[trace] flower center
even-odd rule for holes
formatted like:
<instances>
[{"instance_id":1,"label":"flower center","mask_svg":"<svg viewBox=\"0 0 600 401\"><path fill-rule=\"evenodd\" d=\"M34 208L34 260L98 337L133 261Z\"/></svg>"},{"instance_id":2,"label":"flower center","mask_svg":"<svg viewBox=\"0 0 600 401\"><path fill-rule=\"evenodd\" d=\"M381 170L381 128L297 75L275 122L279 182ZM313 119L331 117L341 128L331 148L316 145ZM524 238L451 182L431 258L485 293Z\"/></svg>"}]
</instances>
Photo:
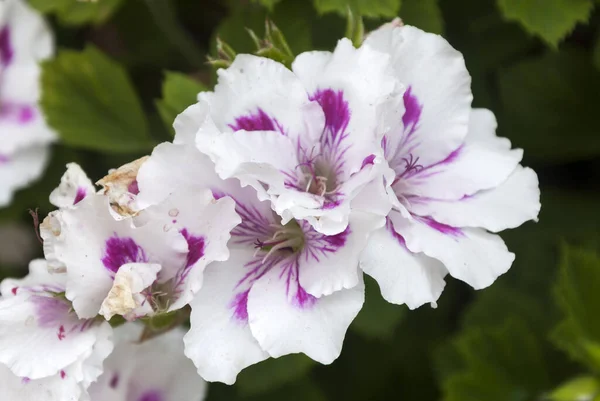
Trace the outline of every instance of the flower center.
<instances>
[{"instance_id":1,"label":"flower center","mask_svg":"<svg viewBox=\"0 0 600 401\"><path fill-rule=\"evenodd\" d=\"M254 244L257 251L266 253L263 259L263 261L267 260L268 258L277 254L293 254L302 250L304 246L305 242L304 232L295 220L293 220L283 226L277 225L278 230L274 232L273 236L266 240L257 239Z\"/></svg>"},{"instance_id":2,"label":"flower center","mask_svg":"<svg viewBox=\"0 0 600 401\"><path fill-rule=\"evenodd\" d=\"M319 155L307 158L305 162L301 163L298 167L301 171L302 178L299 180L298 189L322 197L327 197L336 194L338 187L337 178L334 167L333 169L329 162Z\"/></svg>"}]
</instances>

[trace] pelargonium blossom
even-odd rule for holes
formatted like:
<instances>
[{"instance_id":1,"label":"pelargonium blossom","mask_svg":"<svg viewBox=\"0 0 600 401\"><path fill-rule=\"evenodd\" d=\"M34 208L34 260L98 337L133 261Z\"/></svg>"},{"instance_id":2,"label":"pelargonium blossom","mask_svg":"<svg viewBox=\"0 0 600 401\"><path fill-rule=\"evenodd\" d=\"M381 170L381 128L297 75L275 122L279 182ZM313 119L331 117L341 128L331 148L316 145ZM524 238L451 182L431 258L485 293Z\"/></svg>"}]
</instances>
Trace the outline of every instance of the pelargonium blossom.
<instances>
[{"instance_id":1,"label":"pelargonium blossom","mask_svg":"<svg viewBox=\"0 0 600 401\"><path fill-rule=\"evenodd\" d=\"M48 159L49 145L55 138L54 132L47 126L38 104L40 93L39 81L40 71L39 63L53 54L53 43L51 31L40 15L36 12L23 0L5 0L0 3L0 207L10 202L15 191L27 185L41 174Z\"/></svg>"},{"instance_id":2,"label":"pelargonium blossom","mask_svg":"<svg viewBox=\"0 0 600 401\"><path fill-rule=\"evenodd\" d=\"M184 190L189 193L201 192L209 188L217 198L228 196L234 199L241 222L233 231L229 242L230 258L223 262L214 262L206 268L203 286L191 303L191 328L185 339L186 355L194 361L201 376L208 381L220 381L231 384L242 369L267 358L301 352L322 363L330 363L338 357L347 328L364 303L364 285L358 269L358 255L366 244L370 232L384 223L382 217L374 218L366 213L357 212L351 215L346 229L341 233L328 236L317 231L305 220L293 220L286 222L273 211L269 200L261 201L255 189L241 186L238 179L223 180L215 172L215 164L195 147L196 132L210 111L202 101L188 109L175 120L176 136L174 142L159 145L140 169L137 178L140 191L137 201L142 208L161 203L169 194Z\"/></svg>"},{"instance_id":3,"label":"pelargonium blossom","mask_svg":"<svg viewBox=\"0 0 600 401\"><path fill-rule=\"evenodd\" d=\"M77 200L81 181L87 183L77 172L72 164L55 193L64 194L65 203L70 205L52 213L42 224L45 256L51 261L55 270L65 271L67 277L65 297L70 300L77 315L82 318L92 318L101 313L107 320L118 314L129 320L177 310L186 305L201 286L204 267L214 260L225 260L228 256L226 245L231 230L239 221L231 199L214 200L211 191L173 194L161 203L134 216L115 216L110 197L84 189L89 195ZM69 182L74 179L80 183Z\"/></svg>"},{"instance_id":4,"label":"pelargonium blossom","mask_svg":"<svg viewBox=\"0 0 600 401\"><path fill-rule=\"evenodd\" d=\"M201 401L206 397L207 383L199 377L193 364L183 353L183 343L182 338L186 331L181 327L162 335L143 342L139 341L143 333L143 326L133 323L129 323L115 329L114 339L116 348L104 363L104 372L97 381L90 386L89 392L91 401Z\"/></svg>"},{"instance_id":5,"label":"pelargonium blossom","mask_svg":"<svg viewBox=\"0 0 600 401\"><path fill-rule=\"evenodd\" d=\"M519 149L511 149L510 140L495 135L497 124L494 115L488 110L471 108L470 77L461 54L453 48L440 36L424 32L414 27L391 23L370 34L363 46L369 46L390 56L396 76L407 88L403 98L406 110L399 125L383 137L382 144L386 159L395 173L391 191L396 198L393 209L387 217L386 226L374 234L361 260L362 269L378 281L383 295L390 302L407 305L412 308L437 300L444 287L444 276L448 273L478 289L486 287L509 269L514 259L501 238L493 233L518 226L529 220L536 219L540 209L538 180L534 171L519 164L524 153Z\"/></svg>"},{"instance_id":6,"label":"pelargonium blossom","mask_svg":"<svg viewBox=\"0 0 600 401\"><path fill-rule=\"evenodd\" d=\"M402 116L402 85L393 76L388 55L373 51L370 47L354 48L349 40L343 38L333 52L309 52L298 57L290 70L280 63L265 58L248 55L239 55L228 69L218 71L219 81L213 92L200 94L200 100L208 105L210 112L200 128L203 134L197 136L197 147L215 162L217 173L224 179L234 177L256 189L261 200L268 199L285 224L293 219L308 221L318 232L328 235L339 234L347 228L352 209L363 209L372 213L387 214L391 205L385 191L368 191L368 202L361 197L369 183L381 181L389 172L380 144L383 135L392 127L391 123Z\"/></svg>"},{"instance_id":7,"label":"pelargonium blossom","mask_svg":"<svg viewBox=\"0 0 600 401\"><path fill-rule=\"evenodd\" d=\"M70 302L64 298L66 274L49 274L45 260L36 260L30 263L29 275L22 279L6 279L0 285L1 294L0 303L0 386L3 398L18 401L88 401L87 389L101 374L103 361L110 353L113 347L111 339L112 329L108 323L97 319L80 319L72 309Z\"/></svg>"}]
</instances>

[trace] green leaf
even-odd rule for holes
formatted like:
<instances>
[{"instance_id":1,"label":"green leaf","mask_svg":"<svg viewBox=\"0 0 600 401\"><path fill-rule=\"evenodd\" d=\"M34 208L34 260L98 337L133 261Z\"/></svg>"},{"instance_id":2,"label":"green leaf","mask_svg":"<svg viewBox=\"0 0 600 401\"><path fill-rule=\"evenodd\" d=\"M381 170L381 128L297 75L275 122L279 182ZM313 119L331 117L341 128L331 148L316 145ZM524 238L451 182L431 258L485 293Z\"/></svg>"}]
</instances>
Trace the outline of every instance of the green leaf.
<instances>
[{"instance_id":1,"label":"green leaf","mask_svg":"<svg viewBox=\"0 0 600 401\"><path fill-rule=\"evenodd\" d=\"M600 322L596 318L597 312L600 308L600 294L598 290L600 283L600 256L596 251L564 245L562 249L562 255L558 282L556 286L556 299L566 318L553 332L552 338L556 344L570 354L574 359L586 364L597 372L600 372Z\"/></svg>"},{"instance_id":2,"label":"green leaf","mask_svg":"<svg viewBox=\"0 0 600 401\"><path fill-rule=\"evenodd\" d=\"M123 3L124 0L99 0L95 1L69 0L29 0L30 4L39 11L43 13L56 13L60 21L66 25L100 24L108 20Z\"/></svg>"},{"instance_id":3,"label":"green leaf","mask_svg":"<svg viewBox=\"0 0 600 401\"><path fill-rule=\"evenodd\" d=\"M29 4L38 11L42 13L46 13L58 10L63 8L69 5L73 1L69 0L29 0Z\"/></svg>"},{"instance_id":4,"label":"green leaf","mask_svg":"<svg viewBox=\"0 0 600 401\"><path fill-rule=\"evenodd\" d=\"M122 4L124 0L98 0L96 1L71 1L66 5L57 10L57 14L60 21L67 25L100 24L108 20Z\"/></svg>"},{"instance_id":5,"label":"green leaf","mask_svg":"<svg viewBox=\"0 0 600 401\"><path fill-rule=\"evenodd\" d=\"M507 19L520 22L525 28L529 32L540 37L553 47L557 47L559 42L574 29L577 23L582 22L587 22L590 16L593 6L592 0L498 0L499 8Z\"/></svg>"},{"instance_id":6,"label":"green leaf","mask_svg":"<svg viewBox=\"0 0 600 401\"><path fill-rule=\"evenodd\" d=\"M208 89L203 84L182 73L166 71L162 91L163 98L156 101L156 105L163 121L172 134L175 134L172 126L176 116L185 110L189 106L197 102L197 94Z\"/></svg>"},{"instance_id":7,"label":"green leaf","mask_svg":"<svg viewBox=\"0 0 600 401\"><path fill-rule=\"evenodd\" d=\"M345 16L349 7L359 16L370 17L374 18L381 17L385 17L392 18L397 16L401 5L401 0L313 0L316 10L321 14L331 12L337 12L337 13Z\"/></svg>"},{"instance_id":8,"label":"green leaf","mask_svg":"<svg viewBox=\"0 0 600 401\"><path fill-rule=\"evenodd\" d=\"M590 376L585 376L573 379L562 385L548 395L548 399L552 401L571 401L590 400L600 393L600 384L597 378Z\"/></svg>"},{"instance_id":9,"label":"green leaf","mask_svg":"<svg viewBox=\"0 0 600 401\"><path fill-rule=\"evenodd\" d=\"M548 379L546 371L546 365L539 346L539 339L534 336L531 330L523 321L512 319L495 328L477 329L472 329L464 333L456 340L454 345L464 362L464 370L460 372L449 376L443 383L445 401L504 401L508 400L521 401L526 401L534 399L548 386Z\"/></svg>"},{"instance_id":10,"label":"green leaf","mask_svg":"<svg viewBox=\"0 0 600 401\"><path fill-rule=\"evenodd\" d=\"M407 24L415 26L425 31L440 34L442 34L444 30L444 22L442 14L438 4L438 0L403 0L400 15L403 21Z\"/></svg>"},{"instance_id":11,"label":"green leaf","mask_svg":"<svg viewBox=\"0 0 600 401\"><path fill-rule=\"evenodd\" d=\"M64 143L71 146L110 152L122 152L148 150L154 145L149 137L146 119L132 85L123 68L95 48L90 46L81 52L71 51L63 51L54 59L43 63L42 82L43 92L41 102L42 107L49 123L57 132Z\"/></svg>"},{"instance_id":12,"label":"green leaf","mask_svg":"<svg viewBox=\"0 0 600 401\"><path fill-rule=\"evenodd\" d=\"M239 376L236 383L240 393L247 396L261 394L278 388L288 383L294 382L303 377L315 366L315 362L303 354L294 354L275 359L271 359L252 366L244 370Z\"/></svg>"},{"instance_id":13,"label":"green leaf","mask_svg":"<svg viewBox=\"0 0 600 401\"><path fill-rule=\"evenodd\" d=\"M255 2L260 4L270 10L273 10L274 6L282 0L252 0Z\"/></svg>"},{"instance_id":14,"label":"green leaf","mask_svg":"<svg viewBox=\"0 0 600 401\"><path fill-rule=\"evenodd\" d=\"M388 303L381 295L379 288L375 280L370 277L365 275L365 298L365 304L352 324L351 328L356 332L368 338L388 340L392 339L396 328L405 315L406 311L405 307Z\"/></svg>"},{"instance_id":15,"label":"green leaf","mask_svg":"<svg viewBox=\"0 0 600 401\"><path fill-rule=\"evenodd\" d=\"M589 54L573 50L556 53L549 53L542 57L522 62L500 72L498 84L503 108L499 126L500 134L510 138L516 147L522 147L529 158L547 162L570 161L593 157L600 154L600 136L597 129L597 105L600 101L600 75L590 61Z\"/></svg>"}]
</instances>

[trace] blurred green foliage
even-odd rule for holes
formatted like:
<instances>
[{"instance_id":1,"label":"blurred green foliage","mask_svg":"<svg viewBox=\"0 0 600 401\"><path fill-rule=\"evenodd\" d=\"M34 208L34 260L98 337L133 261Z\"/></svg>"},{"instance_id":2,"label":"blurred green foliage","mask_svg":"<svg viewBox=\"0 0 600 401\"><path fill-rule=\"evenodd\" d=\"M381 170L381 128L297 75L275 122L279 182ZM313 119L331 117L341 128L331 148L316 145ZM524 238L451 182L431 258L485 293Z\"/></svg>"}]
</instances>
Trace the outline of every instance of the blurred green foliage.
<instances>
[{"instance_id":1,"label":"blurred green foliage","mask_svg":"<svg viewBox=\"0 0 600 401\"><path fill-rule=\"evenodd\" d=\"M524 164L532 166L539 174L542 192L542 210L539 223L530 223L502 235L517 258L511 270L490 288L477 292L450 278L436 309L425 306L415 311L383 302L376 283L366 278L366 304L349 331L341 357L329 367L295 355L253 366L242 373L236 386L211 385L208 401L262 400L361 401L367 400L464 401L554 401L599 400L600 350L600 228L600 124L595 113L600 103L600 2L591 0L186 0L100 0L94 3L69 0L28 0L49 17L57 35L59 56L44 65L44 112L63 140L54 147L51 164L37 184L18 193L13 205L0 211L0 222L17 221L32 225L28 210L38 208L42 218L51 208L47 200L69 161L78 161L93 179L100 179L110 169L147 153L156 142L170 139L172 119L195 100L196 93L215 84L215 70L197 60L220 57L216 44L217 37L239 53L258 51L246 28L251 29L264 47L266 17L280 28L293 55L312 49L331 49L345 33L348 11L363 18L366 32L398 16L408 23L443 35L464 55L473 79L474 106L491 108L499 118L499 133L526 150ZM0 275L13 274L24 267L5 266Z\"/></svg>"}]
</instances>

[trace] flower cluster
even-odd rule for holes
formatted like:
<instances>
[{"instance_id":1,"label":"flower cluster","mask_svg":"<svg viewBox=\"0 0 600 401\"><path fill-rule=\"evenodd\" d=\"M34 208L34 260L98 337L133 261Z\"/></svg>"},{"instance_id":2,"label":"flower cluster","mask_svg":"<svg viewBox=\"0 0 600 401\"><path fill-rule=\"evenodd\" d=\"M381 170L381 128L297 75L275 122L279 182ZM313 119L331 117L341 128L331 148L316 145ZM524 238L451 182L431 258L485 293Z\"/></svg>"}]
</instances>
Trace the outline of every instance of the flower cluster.
<instances>
[{"instance_id":1,"label":"flower cluster","mask_svg":"<svg viewBox=\"0 0 600 401\"><path fill-rule=\"evenodd\" d=\"M510 268L514 257L496 233L537 217L540 207L537 177L533 171L520 165L522 150L512 150L509 140L495 136L496 120L490 111L471 108L470 78L461 55L441 37L393 22L371 33L359 49L343 38L333 52L310 52L299 55L290 69L270 59L239 54L228 69L218 71L219 81L213 92L200 93L197 102L176 118L174 142L157 145L151 155L120 167L98 182L99 192L76 164L71 164L50 200L58 207L40 225L46 260L33 262L27 279L4 281L0 303L0 358L14 387L52 391L57 399L110 399L163 400L162 396L144 397L177 386L162 384L167 380L187 380L190 362L204 379L232 384L241 369L271 357L300 352L325 365L334 361L340 354L345 333L364 303L363 271L376 279L386 300L414 308L439 300L447 273L481 290ZM135 362L137 353L158 353L161 347L180 349L191 362L172 361L181 376L165 377L166 368ZM99 370L112 347L111 325L125 337L157 342L113 353ZM195 381L195 397L185 393L176 399L199 399L204 383ZM189 332L168 331L190 318ZM146 384L121 387L122 381ZM122 368L128 363L139 363L129 370ZM160 388L148 388L146 380Z\"/></svg>"},{"instance_id":2,"label":"flower cluster","mask_svg":"<svg viewBox=\"0 0 600 401\"><path fill-rule=\"evenodd\" d=\"M40 71L39 62L51 56L53 51L53 44L51 32L40 15L34 12L24 0L5 0L0 3L0 207L6 205L10 202L15 191L27 185L41 174L47 162L49 154L49 145L55 138L55 134L46 124L38 104L39 98L39 79Z\"/></svg>"}]
</instances>

